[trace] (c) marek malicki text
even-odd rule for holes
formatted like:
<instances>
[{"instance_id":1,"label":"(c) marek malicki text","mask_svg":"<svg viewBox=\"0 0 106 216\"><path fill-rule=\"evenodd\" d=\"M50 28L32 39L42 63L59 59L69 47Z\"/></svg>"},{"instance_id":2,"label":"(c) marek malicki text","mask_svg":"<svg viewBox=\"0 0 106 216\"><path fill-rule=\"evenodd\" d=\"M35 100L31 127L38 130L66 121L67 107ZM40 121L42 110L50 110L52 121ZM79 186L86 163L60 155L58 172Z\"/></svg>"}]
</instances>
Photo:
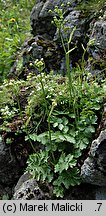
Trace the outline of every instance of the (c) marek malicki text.
<instances>
[{"instance_id":1,"label":"(c) marek malicki text","mask_svg":"<svg viewBox=\"0 0 106 216\"><path fill-rule=\"evenodd\" d=\"M68 202L64 204L56 203L57 204L53 203L52 204L52 211L61 211L59 212L63 211L67 212L72 211L78 212L82 211L82 203L78 204L79 203L72 204Z\"/></svg>"},{"instance_id":2,"label":"(c) marek malicki text","mask_svg":"<svg viewBox=\"0 0 106 216\"><path fill-rule=\"evenodd\" d=\"M39 211L45 212L49 211L49 210L53 212L63 212L61 211L68 212L81 212L83 210L82 203L76 202L75 203L67 202L63 203L59 202L55 203L56 202L52 203L54 202L48 204L47 205L45 201L43 204L28 204L27 202L23 204L21 202L20 205L20 211L23 212L27 212L31 211L34 212L36 211L41 212Z\"/></svg>"}]
</instances>

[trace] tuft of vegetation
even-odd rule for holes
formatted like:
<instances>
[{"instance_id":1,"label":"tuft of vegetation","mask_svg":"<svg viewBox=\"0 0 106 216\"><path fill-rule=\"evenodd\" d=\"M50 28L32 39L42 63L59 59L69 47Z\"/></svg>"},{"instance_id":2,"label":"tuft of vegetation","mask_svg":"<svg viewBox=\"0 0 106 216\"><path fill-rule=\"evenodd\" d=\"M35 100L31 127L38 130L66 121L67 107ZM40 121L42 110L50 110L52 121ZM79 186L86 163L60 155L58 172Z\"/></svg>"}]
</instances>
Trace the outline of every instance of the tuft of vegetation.
<instances>
[{"instance_id":1,"label":"tuft of vegetation","mask_svg":"<svg viewBox=\"0 0 106 216\"><path fill-rule=\"evenodd\" d=\"M17 52L20 51L23 43L28 36L30 31L30 12L35 3L35 0L1 0L0 3L0 82L5 78L6 78L10 70L10 69L14 62L17 56Z\"/></svg>"},{"instance_id":2,"label":"tuft of vegetation","mask_svg":"<svg viewBox=\"0 0 106 216\"><path fill-rule=\"evenodd\" d=\"M69 100L70 96L68 84L68 78L58 75L54 75L51 73L47 75L43 72L36 76L30 74L26 81L22 80L14 80L6 81L0 86L1 122L1 126L0 128L1 134L7 134L5 140L6 144L12 144L17 137L23 135L23 143L28 142L32 145L33 154L29 156L27 163L27 171L31 173L33 177L35 177L38 182L48 182L53 185L54 193L57 197L62 197L65 190L72 186L79 184L81 183L80 174L81 159L85 150L89 148L95 132L102 108L103 101L106 96L106 80L103 80L103 83L99 84L96 81L89 78L89 81L83 80L81 88L78 84L79 80L77 76L77 71L70 71L73 75L73 83L77 92L77 103L79 114L77 126L75 122L75 115L73 109L73 101L70 101L70 107L69 104Z\"/></svg>"}]
</instances>

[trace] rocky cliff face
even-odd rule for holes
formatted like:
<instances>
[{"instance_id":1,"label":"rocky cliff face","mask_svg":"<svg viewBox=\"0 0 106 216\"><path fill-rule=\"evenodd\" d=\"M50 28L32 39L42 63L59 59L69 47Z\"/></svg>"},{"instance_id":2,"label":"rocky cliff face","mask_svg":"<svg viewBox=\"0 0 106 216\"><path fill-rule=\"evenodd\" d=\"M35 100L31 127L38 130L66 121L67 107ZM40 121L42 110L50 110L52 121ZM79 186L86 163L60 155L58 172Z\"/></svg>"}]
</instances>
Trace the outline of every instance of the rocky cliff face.
<instances>
[{"instance_id":1,"label":"rocky cliff face","mask_svg":"<svg viewBox=\"0 0 106 216\"><path fill-rule=\"evenodd\" d=\"M30 18L33 37L26 42L22 51L21 56L23 59L23 66L24 68L20 77L25 76L29 73L29 70L32 70L32 65L37 58L39 59L44 58L46 67L47 74L51 69L55 72L65 74L65 67L64 52L61 46L59 33L55 26L51 22L55 14L54 10L55 6L63 9L64 13L64 17L65 25L71 29L65 34L69 38L70 33L75 26L76 30L73 35L71 46L70 48L77 46L76 48L70 55L70 61L71 67L75 65L80 62L82 55L84 51L82 45L87 48L85 58L86 64L85 66L88 71L94 75L101 74L102 77L105 76L106 66L106 23L105 16L103 10L101 13L102 17L97 17L97 15L92 13L86 13L78 7L79 0L71 0L70 2L67 0L64 1L60 0L57 1L47 0L48 1L38 0L32 10ZM10 76L14 74L18 75L17 66L18 68L18 62L20 62L20 57L14 66L11 71ZM95 42L88 47L88 42L93 39ZM52 9L52 13L48 12ZM104 10L105 12L105 7ZM64 33L63 36L64 38Z\"/></svg>"},{"instance_id":2,"label":"rocky cliff face","mask_svg":"<svg viewBox=\"0 0 106 216\"><path fill-rule=\"evenodd\" d=\"M5 144L4 140L2 138L0 141L0 199L2 199L4 195L8 194L11 198L12 193L12 189L14 185L18 180L20 176L20 174L21 176L25 167L26 160L28 159L28 153L26 157L25 155L25 151L27 154L29 150L30 153L30 146L25 144L26 145L22 145L18 144L21 142L18 140L17 139L15 144L15 141L13 145L9 145Z\"/></svg>"},{"instance_id":3,"label":"rocky cliff face","mask_svg":"<svg viewBox=\"0 0 106 216\"><path fill-rule=\"evenodd\" d=\"M79 1L73 0L70 1L70 2L67 0L59 0L55 1L49 0L45 1L39 0L41 1L37 1L35 6L33 7L31 15L31 22L32 32L35 37L38 34L42 35L44 37L49 39L53 39L56 32L56 28L51 22L55 13L52 14L48 11L50 10L54 11L56 5L57 6L60 8L61 8L61 5L64 4L64 8L65 12L64 17L66 20L66 17L70 15L71 12L71 21L70 25L74 24L75 26L78 17L77 10L74 14L75 7Z\"/></svg>"},{"instance_id":4,"label":"rocky cliff face","mask_svg":"<svg viewBox=\"0 0 106 216\"><path fill-rule=\"evenodd\" d=\"M90 25L90 29L91 27L92 29L90 37L91 41L92 39L96 41L95 42L93 46L89 48L88 52L89 52L91 59L92 57L92 61L91 63L89 58L88 61L88 68L87 68L89 72L90 72L94 75L99 75L100 78L102 74L105 78L106 70L106 20L99 20L94 23Z\"/></svg>"},{"instance_id":5,"label":"rocky cliff face","mask_svg":"<svg viewBox=\"0 0 106 216\"><path fill-rule=\"evenodd\" d=\"M64 4L64 19L66 22L66 26L70 27L70 31L67 36L69 37L69 35L71 31L76 26L76 30L74 35L72 41L74 45L77 45L77 49L72 53L71 60L74 65L81 57L81 55L83 52L82 48L82 44L86 47L89 40L94 39L95 43L89 48L88 52L88 56L92 59L93 63L88 60L87 67L91 73L97 72L103 73L106 69L106 23L105 16L101 18L97 17L95 19L95 15L91 14L86 15L82 10L78 9L78 3L81 1L77 0L71 0L70 2L67 0L63 1L57 0L59 1L50 1L52 0L42 1L37 1L37 2L35 6L32 10L31 17L31 22L32 32L34 36L38 35L42 35L45 39L50 39L54 41L59 41L59 36L58 32L56 28L51 22L55 13L50 14L49 10L50 10L54 11L55 5L62 9L62 4Z\"/></svg>"},{"instance_id":6,"label":"rocky cliff face","mask_svg":"<svg viewBox=\"0 0 106 216\"><path fill-rule=\"evenodd\" d=\"M83 165L81 169L81 173L82 175L83 181L94 185L102 186L106 186L106 129L100 133L99 137L92 142L88 158L85 160Z\"/></svg>"}]
</instances>

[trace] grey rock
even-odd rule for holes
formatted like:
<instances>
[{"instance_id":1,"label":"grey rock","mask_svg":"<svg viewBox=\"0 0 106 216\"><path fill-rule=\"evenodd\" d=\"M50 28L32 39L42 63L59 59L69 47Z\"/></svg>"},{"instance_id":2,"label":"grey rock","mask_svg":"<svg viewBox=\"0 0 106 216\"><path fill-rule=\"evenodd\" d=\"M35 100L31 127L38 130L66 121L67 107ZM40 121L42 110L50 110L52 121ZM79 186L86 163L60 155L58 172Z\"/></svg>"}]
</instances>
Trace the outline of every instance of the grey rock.
<instances>
[{"instance_id":1,"label":"grey rock","mask_svg":"<svg viewBox=\"0 0 106 216\"><path fill-rule=\"evenodd\" d=\"M32 176L28 173L24 173L19 179L14 189L14 193L15 192L20 189L20 188L24 182L32 178Z\"/></svg>"},{"instance_id":2,"label":"grey rock","mask_svg":"<svg viewBox=\"0 0 106 216\"><path fill-rule=\"evenodd\" d=\"M0 184L3 184L8 186L14 183L19 177L20 168L19 164L16 160L14 156L11 152L11 147L7 145L7 146L5 145L3 141L1 141L0 144Z\"/></svg>"},{"instance_id":3,"label":"grey rock","mask_svg":"<svg viewBox=\"0 0 106 216\"><path fill-rule=\"evenodd\" d=\"M35 179L32 178L30 174L26 173L24 173L20 178L14 190L14 194L12 199L17 200L41 200L50 199L50 197L48 193L44 193L40 188L37 183Z\"/></svg>"},{"instance_id":4,"label":"grey rock","mask_svg":"<svg viewBox=\"0 0 106 216\"><path fill-rule=\"evenodd\" d=\"M56 27L52 24L51 23L51 22L53 18L54 13L50 13L49 10L55 11L54 10L55 6L59 6L57 7L61 8L61 4L65 3L64 4L64 8L66 8L67 13L68 13L70 6L67 6L68 0L57 0L51 1L53 0L48 0L46 1L37 1L37 4L33 7L30 18L31 22L32 32L34 36L38 34L40 34L49 39L51 39L53 38L56 31ZM74 7L78 1L72 0L70 2L71 7Z\"/></svg>"},{"instance_id":5,"label":"grey rock","mask_svg":"<svg viewBox=\"0 0 106 216\"><path fill-rule=\"evenodd\" d=\"M68 11L71 5L71 7L73 7L77 4L74 4L78 1L72 0L68 1L70 0L53 0L55 1L51 0L47 0L43 6L42 10L41 11L39 16L45 18L43 17L47 17L49 13L50 15L52 14L48 12L50 11L49 10L55 11L54 10L56 5L57 6L60 8L61 8L61 5L64 4L64 9L66 9ZM69 3L71 4L68 4Z\"/></svg>"},{"instance_id":6,"label":"grey rock","mask_svg":"<svg viewBox=\"0 0 106 216\"><path fill-rule=\"evenodd\" d=\"M64 35L63 29L62 32L61 31L63 38L67 38L65 37L69 38L70 34L74 27L76 27L76 29L74 33L72 39L72 43L74 40L74 44L75 46L75 42L80 38L81 38L82 34L81 36L81 30L80 32L81 28L78 26L82 24L81 23L79 19L80 13L80 11L73 10L69 12L68 16L66 16L64 20L65 22L65 26L69 28L70 29L66 31ZM60 37L58 29L56 32L53 40L56 41L58 41Z\"/></svg>"},{"instance_id":7,"label":"grey rock","mask_svg":"<svg viewBox=\"0 0 106 216\"><path fill-rule=\"evenodd\" d=\"M96 190L95 199L98 200L106 200L106 187L98 187Z\"/></svg>"},{"instance_id":8,"label":"grey rock","mask_svg":"<svg viewBox=\"0 0 106 216\"><path fill-rule=\"evenodd\" d=\"M96 75L101 81L106 75L105 65L106 53L106 21L104 20L98 21L94 21L93 16L90 18L88 17L75 7L81 0L70 0L72 1L64 0L54 0L56 1L48 0L38 0L32 10L30 18L31 21L32 33L35 36L31 39L32 42L27 41L26 46L25 44L22 53L21 58L17 59L10 73L10 77L14 75L14 74L20 78L26 77L30 71L31 72L37 74L38 74L38 70L33 67L34 60L44 58L45 64L45 72L48 73L52 70L56 73L61 73L62 75L66 75L66 67L65 54L62 45L59 32L55 26L51 22L56 12L50 13L49 10L54 10L55 6L62 7L61 4L64 4L64 21L66 21L65 25L71 28L66 31L66 36L61 29L63 37L69 38L70 34L74 27L77 27L73 35L72 40L70 44L70 49L74 47L77 48L70 53L70 69L75 66L76 68L76 63L80 64L82 56L84 52L82 45L82 43L86 49L89 39L95 39L95 45L91 46L87 49L85 57L86 63L86 70L95 77ZM39 36L43 38L44 44L48 39L51 43L55 43L54 47L47 47L37 43L37 41ZM22 70L16 69L19 67L21 59L23 59L22 66ZM21 76L17 71L22 71ZM67 3L71 3L68 5ZM91 61L92 58L92 63Z\"/></svg>"},{"instance_id":9,"label":"grey rock","mask_svg":"<svg viewBox=\"0 0 106 216\"><path fill-rule=\"evenodd\" d=\"M38 185L36 181L37 180L32 179L31 175L28 173L24 173L20 178L16 186L15 186L13 198L11 199L20 200L37 200L42 199L46 200L48 199L52 199L52 193L53 189L50 185L45 185L47 184L45 182L42 186L42 190ZM73 187L65 195L63 199L66 200L79 200L83 199L86 200L90 199L95 199L95 193L96 187L93 186L89 184L81 184L81 185ZM45 186L46 186L46 190L45 191Z\"/></svg>"},{"instance_id":10,"label":"grey rock","mask_svg":"<svg viewBox=\"0 0 106 216\"><path fill-rule=\"evenodd\" d=\"M87 183L100 186L106 186L106 178L103 173L95 168L95 165L94 160L90 159L92 158L87 158L84 163L84 164L81 169L81 175L84 183Z\"/></svg>"},{"instance_id":11,"label":"grey rock","mask_svg":"<svg viewBox=\"0 0 106 216\"><path fill-rule=\"evenodd\" d=\"M88 61L87 70L93 74L94 76L96 75L102 79L104 77L106 77L106 20L101 20L99 21L94 22L96 23L91 24L90 30L91 32L91 34L89 38L90 40L94 39L95 40L93 45L91 45L88 49L89 57L93 58L92 59L92 65L90 62L88 58Z\"/></svg>"},{"instance_id":12,"label":"grey rock","mask_svg":"<svg viewBox=\"0 0 106 216\"><path fill-rule=\"evenodd\" d=\"M64 18L66 22L66 26L70 27L70 29L67 33L66 37L68 37L69 39L70 33L76 25L77 29L74 33L73 37L73 41L71 45L72 47L76 45L80 39L80 44L81 44L83 37L85 41L85 38L84 33L82 37L83 27L84 21L79 20L80 13L81 12L73 9L77 3L77 2L79 2L74 0L70 1L70 5L67 6L68 0L63 1L63 0L54 1L50 0L46 0L48 1L37 1L36 4L32 10L31 15L31 20L32 32L34 36L32 39L32 42L27 41L25 45L22 53L23 61L23 68L22 75L23 73L25 78L26 76L30 71L35 73L38 74L38 70L33 67L33 64L36 59L40 59L43 58L45 62L45 72L49 73L51 69L52 70L56 73L60 73L63 75L67 74L66 73L66 61L65 61L63 48L60 43L58 43L60 40L60 36L55 26L51 24L51 20L53 19L53 14L49 12L50 8L53 11L56 5L60 8L62 3L64 3L64 7L65 13ZM74 54L72 53L70 64L70 68L72 68L72 62L76 63L81 56L81 49L79 53L79 49L82 47L78 45L78 49L76 50L75 50ZM50 43L55 44L51 47L52 46L43 46L43 44L38 44L38 40L39 36L43 38L44 44L48 39ZM13 70L14 70L14 66L12 72L11 70L10 76L14 74ZM15 69L16 73L15 74L17 74L17 69ZM22 76L19 77L23 77L23 74ZM63 36L64 38L64 33Z\"/></svg>"},{"instance_id":13,"label":"grey rock","mask_svg":"<svg viewBox=\"0 0 106 216\"><path fill-rule=\"evenodd\" d=\"M52 25L51 27L51 21L52 19L50 15L48 13L47 15L44 19L41 15L42 14L41 12L43 8L44 4L44 2L42 1L38 2L33 8L31 14L30 20L31 20L32 33L35 37L38 34L40 34L46 37L46 38L50 37L51 39L52 33L53 35L55 31L55 27Z\"/></svg>"},{"instance_id":14,"label":"grey rock","mask_svg":"<svg viewBox=\"0 0 106 216\"><path fill-rule=\"evenodd\" d=\"M105 51L106 51L106 21L104 20L99 21L95 22L93 28L91 36L91 40L93 37L95 40L95 46L97 46L97 48L102 49Z\"/></svg>"},{"instance_id":15,"label":"grey rock","mask_svg":"<svg viewBox=\"0 0 106 216\"><path fill-rule=\"evenodd\" d=\"M14 194L13 199L18 200L28 200L37 199L35 200L43 199L43 195L38 186L35 180L34 179L30 179L30 180L25 181L19 189L20 190L17 190Z\"/></svg>"},{"instance_id":16,"label":"grey rock","mask_svg":"<svg viewBox=\"0 0 106 216\"><path fill-rule=\"evenodd\" d=\"M22 71L18 73L18 67L20 60L20 58L17 58L17 65L16 62L13 68L12 68L10 73L9 74L9 78L11 78L15 76L21 78L26 77L30 72L36 74L36 76L39 72L37 68L35 66L35 60L37 59L41 60L41 58L43 58L45 63L45 72L48 73L50 72L50 70L58 72L60 68L62 72L63 70L63 68L61 68L62 63L62 56L60 48L56 45L56 43L50 40L46 39L40 35L36 35L36 36L27 40L24 45L22 51L21 55L20 55L23 60L23 67ZM65 63L65 60L64 61Z\"/></svg>"},{"instance_id":17,"label":"grey rock","mask_svg":"<svg viewBox=\"0 0 106 216\"><path fill-rule=\"evenodd\" d=\"M81 169L81 175L83 179L83 182L89 183L100 186L106 186L106 128L103 132L102 130L98 138L92 142L88 158L85 160L83 165Z\"/></svg>"},{"instance_id":18,"label":"grey rock","mask_svg":"<svg viewBox=\"0 0 106 216\"><path fill-rule=\"evenodd\" d=\"M76 62L78 62L81 57L83 53L82 45L80 44L86 44L88 39L87 33L89 26L89 22L86 17L81 17L81 13L80 10L76 10L75 6L79 3L79 0L70 0L72 1L64 0L58 0L56 1L48 0L46 1L37 1L37 3L32 10L31 17L30 16L31 21L32 33L34 36L39 35L41 35L46 39L52 40L58 44L58 45L61 49L61 57L59 58L58 71L57 69L58 74L61 70L61 73L65 75L66 74L66 70L64 58L64 53L63 48L61 44L61 41L59 32L56 27L52 24L51 25L51 20L53 20L53 16L55 15L55 12L51 13L48 11L50 10L54 11L55 6L58 6L60 9L62 4L64 4L63 10L64 12L64 17L65 25L70 28L70 29L66 31L65 36L63 30L62 31L63 38L65 37L69 38L70 34L74 27L76 27L76 31L74 33L72 38L72 42L70 44L70 49L76 46L77 48L71 53L70 54L70 64L75 66Z\"/></svg>"}]
</instances>

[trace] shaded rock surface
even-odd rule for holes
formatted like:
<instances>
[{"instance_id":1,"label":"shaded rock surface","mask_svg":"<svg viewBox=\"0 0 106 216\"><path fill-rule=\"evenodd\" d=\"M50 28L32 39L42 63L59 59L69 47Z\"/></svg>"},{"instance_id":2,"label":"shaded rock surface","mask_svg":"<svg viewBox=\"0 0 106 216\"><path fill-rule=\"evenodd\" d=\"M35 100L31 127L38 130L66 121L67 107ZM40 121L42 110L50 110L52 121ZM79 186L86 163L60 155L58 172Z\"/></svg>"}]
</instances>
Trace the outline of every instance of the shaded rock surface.
<instances>
[{"instance_id":1,"label":"shaded rock surface","mask_svg":"<svg viewBox=\"0 0 106 216\"><path fill-rule=\"evenodd\" d=\"M96 200L106 200L106 187L98 187L96 190Z\"/></svg>"},{"instance_id":2,"label":"shaded rock surface","mask_svg":"<svg viewBox=\"0 0 106 216\"><path fill-rule=\"evenodd\" d=\"M10 147L6 146L2 141L0 144L0 184L2 184L7 185L7 186L12 184L12 182L13 184L15 180L19 178L20 167L18 162L16 160L14 156L12 155Z\"/></svg>"},{"instance_id":3,"label":"shaded rock surface","mask_svg":"<svg viewBox=\"0 0 106 216\"><path fill-rule=\"evenodd\" d=\"M23 200L42 200L49 199L51 198L49 194L47 192L45 193L41 190L36 181L36 180L31 178L30 174L26 173L22 175L17 184L14 190L15 192L13 196L13 199L18 200L22 199Z\"/></svg>"},{"instance_id":4,"label":"shaded rock surface","mask_svg":"<svg viewBox=\"0 0 106 216\"><path fill-rule=\"evenodd\" d=\"M1 200L3 196L8 194L11 198L12 193L12 189L14 185L18 180L19 178L22 174L25 167L25 164L28 157L28 150L30 153L30 147L28 147L25 143L25 146L21 145L20 142L21 141L20 139L16 140L16 144L14 141L12 145L6 144L1 138L0 141L0 194ZM19 140L19 144L18 142ZM8 137L8 134L7 135ZM10 135L11 137L11 134Z\"/></svg>"},{"instance_id":5,"label":"shaded rock surface","mask_svg":"<svg viewBox=\"0 0 106 216\"><path fill-rule=\"evenodd\" d=\"M89 183L100 186L106 186L106 128L105 130L101 132L98 138L93 141L91 146L88 158L85 160L83 165L81 169L81 174L84 182Z\"/></svg>"},{"instance_id":6,"label":"shaded rock surface","mask_svg":"<svg viewBox=\"0 0 106 216\"><path fill-rule=\"evenodd\" d=\"M0 199L2 199L5 194L6 197L7 193L10 198L12 193L12 188L14 184L19 177L20 169L19 162L18 164L15 158L11 153L11 149L10 147L5 145L2 141L1 139L0 141Z\"/></svg>"},{"instance_id":7,"label":"shaded rock surface","mask_svg":"<svg viewBox=\"0 0 106 216\"><path fill-rule=\"evenodd\" d=\"M90 57L92 58L91 63L89 58L88 60L88 66L87 70L95 75L99 75L99 79L101 77L106 77L106 20L99 20L95 22L92 24L91 22L90 29L91 33L90 37L91 41L92 39L94 40L94 44L90 47L88 51L90 55Z\"/></svg>"},{"instance_id":8,"label":"shaded rock surface","mask_svg":"<svg viewBox=\"0 0 106 216\"><path fill-rule=\"evenodd\" d=\"M33 9L32 8L31 19L31 23L32 31L33 35L41 34L44 38L48 38L53 40L59 42L60 38L59 32L53 24L51 24L51 19L52 21L54 14L55 16L55 12L51 13L48 11L50 10L54 11L55 6L62 8L61 4L64 4L63 10L64 12L64 21L66 21L66 26L70 27L70 31L67 31L66 36L69 38L70 33L75 26L76 30L73 36L72 41L73 46L77 45L77 46L76 50L72 53L71 58L72 63L75 64L80 59L83 52L82 45L83 44L85 48L86 48L88 41L92 39L95 39L95 44L89 48L88 53L87 55L91 57L90 58L94 62L89 62L89 59L87 65L87 69L92 73L96 73L97 75L101 72L105 73L106 71L106 22L105 18L100 19L99 16L97 19L92 13L87 15L83 11L79 10L78 11L76 6L77 6L80 1L78 0L73 0L69 1L67 0L63 1L63 0L54 1L50 0L44 1L40 0L42 1L37 1L37 3ZM63 36L64 38L64 34L63 32Z\"/></svg>"},{"instance_id":9,"label":"shaded rock surface","mask_svg":"<svg viewBox=\"0 0 106 216\"><path fill-rule=\"evenodd\" d=\"M66 13L69 13L71 7L72 8L76 6L76 4L80 1L72 0L70 1L70 4L68 4L69 2L68 0L58 0L54 1L50 0L45 1L41 0L38 0L32 10L31 15L31 21L32 33L34 36L38 34L40 34L47 38L52 39L55 33L56 29L52 23L51 25L51 22L53 18L53 14L52 14L48 11L50 10L54 11L56 5L57 6L60 8L62 4L64 4L64 8L66 8Z\"/></svg>"},{"instance_id":10,"label":"shaded rock surface","mask_svg":"<svg viewBox=\"0 0 106 216\"><path fill-rule=\"evenodd\" d=\"M56 58L57 56L58 62L58 66L57 68L54 66L56 72L57 69L57 72L62 71L60 72L64 74L66 73L65 64L64 53L60 40L60 35L58 31L55 26L51 24L51 20L53 20L53 15L54 17L55 13L50 13L49 10L55 11L54 10L55 6L57 6L62 9L61 4L64 4L63 10L64 12L64 16L65 26L70 28L71 29L67 30L65 36L63 31L61 29L63 37L64 38L65 37L69 38L70 34L74 27L76 27L76 30L73 35L71 47L70 48L77 46L77 47L74 52L72 52L71 58L71 62L70 63L75 65L75 64L81 57L81 53L83 53L83 49L82 48L81 43L86 44L88 40L88 38L86 34L88 29L89 24L87 19L83 17L81 17L81 11L77 10L75 8L79 1L72 0L69 2L68 0L62 1L64 0L53 1L49 0L45 2L43 1L38 1L38 2L32 10L31 17L31 22L32 32L34 36L39 34L40 35L45 39L43 40L47 39L51 40L56 43L59 47L60 52L55 53ZM47 56L47 61L45 62L49 62L51 59L50 65L54 65L54 64L53 60L54 58L51 52L51 56ZM40 11L38 12L38 6ZM58 53L60 57L59 59L58 57Z\"/></svg>"},{"instance_id":11,"label":"shaded rock surface","mask_svg":"<svg viewBox=\"0 0 106 216\"><path fill-rule=\"evenodd\" d=\"M54 199L52 192L52 187L48 186L49 185L44 184L39 186L36 181L37 180L32 179L30 175L25 173L25 174L22 175L17 184L14 190L14 194L12 199L18 200L38 200L42 199L46 200L50 199ZM90 200L95 199L96 187L92 186L88 184L82 184L82 185L74 187L72 187L68 190L63 198L65 200ZM41 188L39 187L41 186Z\"/></svg>"},{"instance_id":12,"label":"shaded rock surface","mask_svg":"<svg viewBox=\"0 0 106 216\"><path fill-rule=\"evenodd\" d=\"M0 200L4 200L5 199L6 200L11 199L12 195L12 187L1 184L0 185Z\"/></svg>"}]
</instances>

